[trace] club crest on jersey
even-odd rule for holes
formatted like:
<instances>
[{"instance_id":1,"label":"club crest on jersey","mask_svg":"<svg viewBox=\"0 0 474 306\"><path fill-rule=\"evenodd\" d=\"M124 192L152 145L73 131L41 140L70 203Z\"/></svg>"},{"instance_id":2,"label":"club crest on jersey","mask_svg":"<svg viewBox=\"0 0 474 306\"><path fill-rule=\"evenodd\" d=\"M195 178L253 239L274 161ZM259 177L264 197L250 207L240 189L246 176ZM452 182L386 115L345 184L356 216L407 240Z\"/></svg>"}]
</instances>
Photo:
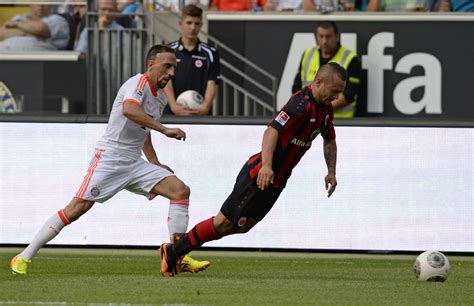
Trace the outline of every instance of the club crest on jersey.
<instances>
[{"instance_id":1,"label":"club crest on jersey","mask_svg":"<svg viewBox=\"0 0 474 306\"><path fill-rule=\"evenodd\" d=\"M275 120L280 124L283 126L286 124L289 119L289 115L286 112L282 111L281 111L277 116Z\"/></svg>"},{"instance_id":2,"label":"club crest on jersey","mask_svg":"<svg viewBox=\"0 0 474 306\"><path fill-rule=\"evenodd\" d=\"M90 191L91 195L95 197L99 196L100 194L100 190L98 186L93 186Z\"/></svg>"},{"instance_id":3,"label":"club crest on jersey","mask_svg":"<svg viewBox=\"0 0 474 306\"><path fill-rule=\"evenodd\" d=\"M147 111L152 113L155 112L156 108L157 105L151 101L150 100L146 100L145 104L145 108Z\"/></svg>"},{"instance_id":4,"label":"club crest on jersey","mask_svg":"<svg viewBox=\"0 0 474 306\"><path fill-rule=\"evenodd\" d=\"M201 68L203 65L203 64L202 60L197 60L195 61L195 65L197 68Z\"/></svg>"},{"instance_id":5,"label":"club crest on jersey","mask_svg":"<svg viewBox=\"0 0 474 306\"><path fill-rule=\"evenodd\" d=\"M238 225L239 227L243 227L245 224L247 220L246 217L241 217L238 221Z\"/></svg>"}]
</instances>

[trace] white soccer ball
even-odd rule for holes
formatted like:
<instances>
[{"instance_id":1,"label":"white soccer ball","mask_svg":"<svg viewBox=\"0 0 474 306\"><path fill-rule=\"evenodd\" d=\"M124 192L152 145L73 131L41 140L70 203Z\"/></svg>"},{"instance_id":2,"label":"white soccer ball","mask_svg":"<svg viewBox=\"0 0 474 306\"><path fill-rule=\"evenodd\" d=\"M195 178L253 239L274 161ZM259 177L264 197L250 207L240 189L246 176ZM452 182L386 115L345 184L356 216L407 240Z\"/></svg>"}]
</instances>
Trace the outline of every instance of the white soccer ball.
<instances>
[{"instance_id":1,"label":"white soccer ball","mask_svg":"<svg viewBox=\"0 0 474 306\"><path fill-rule=\"evenodd\" d=\"M181 93L176 100L177 104L186 107L190 109L195 109L199 108L202 104L204 100L202 95L198 92L193 90L188 90Z\"/></svg>"},{"instance_id":2,"label":"white soccer ball","mask_svg":"<svg viewBox=\"0 0 474 306\"><path fill-rule=\"evenodd\" d=\"M444 282L448 277L450 270L450 264L448 259L445 255L438 251L425 251L417 257L413 266L414 271L417 279L421 281L429 281Z\"/></svg>"}]
</instances>

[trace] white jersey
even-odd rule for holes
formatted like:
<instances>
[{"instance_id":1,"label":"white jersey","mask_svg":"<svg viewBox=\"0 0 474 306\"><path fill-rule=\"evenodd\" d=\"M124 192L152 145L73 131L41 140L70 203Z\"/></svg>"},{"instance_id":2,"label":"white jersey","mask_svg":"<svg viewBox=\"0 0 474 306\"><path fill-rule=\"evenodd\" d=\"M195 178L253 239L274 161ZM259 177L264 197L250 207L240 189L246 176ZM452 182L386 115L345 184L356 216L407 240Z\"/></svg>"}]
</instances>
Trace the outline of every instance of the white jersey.
<instances>
[{"instance_id":1,"label":"white jersey","mask_svg":"<svg viewBox=\"0 0 474 306\"><path fill-rule=\"evenodd\" d=\"M151 130L147 127L141 126L125 117L123 114L123 102L126 101L139 104L141 107L149 116L158 121L161 117L164 109L167 104L167 99L162 89L157 92L153 91L147 79L146 74L137 74L126 81L121 87L114 102L105 133L96 145L96 150L104 150L111 151L135 160L141 158L141 153L145 139Z\"/></svg>"}]
</instances>

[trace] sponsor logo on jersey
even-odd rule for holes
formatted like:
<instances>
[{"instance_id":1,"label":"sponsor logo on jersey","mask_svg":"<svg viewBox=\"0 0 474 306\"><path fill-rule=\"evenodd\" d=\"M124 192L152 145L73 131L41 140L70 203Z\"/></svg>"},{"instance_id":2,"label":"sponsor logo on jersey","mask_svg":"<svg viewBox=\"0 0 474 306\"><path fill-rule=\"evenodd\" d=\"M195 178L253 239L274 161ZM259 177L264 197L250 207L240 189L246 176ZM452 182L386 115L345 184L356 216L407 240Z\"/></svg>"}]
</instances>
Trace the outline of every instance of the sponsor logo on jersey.
<instances>
[{"instance_id":1,"label":"sponsor logo on jersey","mask_svg":"<svg viewBox=\"0 0 474 306\"><path fill-rule=\"evenodd\" d=\"M290 142L293 144L297 146L304 147L310 147L311 145L311 141L308 141L308 142L300 140L296 138L295 138Z\"/></svg>"},{"instance_id":2,"label":"sponsor logo on jersey","mask_svg":"<svg viewBox=\"0 0 474 306\"><path fill-rule=\"evenodd\" d=\"M277 116L275 120L280 124L283 126L286 124L289 119L289 115L283 111L281 111Z\"/></svg>"}]
</instances>

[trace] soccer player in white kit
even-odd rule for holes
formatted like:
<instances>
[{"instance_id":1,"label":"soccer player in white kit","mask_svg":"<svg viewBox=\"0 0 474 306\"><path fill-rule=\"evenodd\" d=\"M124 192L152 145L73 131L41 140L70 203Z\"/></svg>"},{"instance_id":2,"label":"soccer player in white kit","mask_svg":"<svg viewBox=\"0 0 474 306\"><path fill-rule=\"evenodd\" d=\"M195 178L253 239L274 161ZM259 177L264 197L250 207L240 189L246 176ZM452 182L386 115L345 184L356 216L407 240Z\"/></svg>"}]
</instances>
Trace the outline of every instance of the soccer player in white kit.
<instances>
[{"instance_id":1,"label":"soccer player in white kit","mask_svg":"<svg viewBox=\"0 0 474 306\"><path fill-rule=\"evenodd\" d=\"M83 215L97 202L104 202L123 189L146 196L151 200L158 194L169 199L168 228L171 240L176 239L187 230L189 216L188 212L190 188L177 178L169 167L160 163L151 141L150 131L155 130L171 138L185 141L186 133L178 128L168 128L161 124L159 120L167 103L167 99L162 90L175 74L176 58L173 48L162 45L156 45L149 49L147 56L147 73L134 75L122 85L113 104L113 106L105 133L99 141L83 182L76 194L66 207L49 218L26 248L11 260L10 267L15 274L26 274L28 265L41 247L58 235L63 228ZM184 272L197 272L208 267L210 263L206 261L198 261L186 256L184 264L177 268ZM141 158L142 149L149 162Z\"/></svg>"}]
</instances>

